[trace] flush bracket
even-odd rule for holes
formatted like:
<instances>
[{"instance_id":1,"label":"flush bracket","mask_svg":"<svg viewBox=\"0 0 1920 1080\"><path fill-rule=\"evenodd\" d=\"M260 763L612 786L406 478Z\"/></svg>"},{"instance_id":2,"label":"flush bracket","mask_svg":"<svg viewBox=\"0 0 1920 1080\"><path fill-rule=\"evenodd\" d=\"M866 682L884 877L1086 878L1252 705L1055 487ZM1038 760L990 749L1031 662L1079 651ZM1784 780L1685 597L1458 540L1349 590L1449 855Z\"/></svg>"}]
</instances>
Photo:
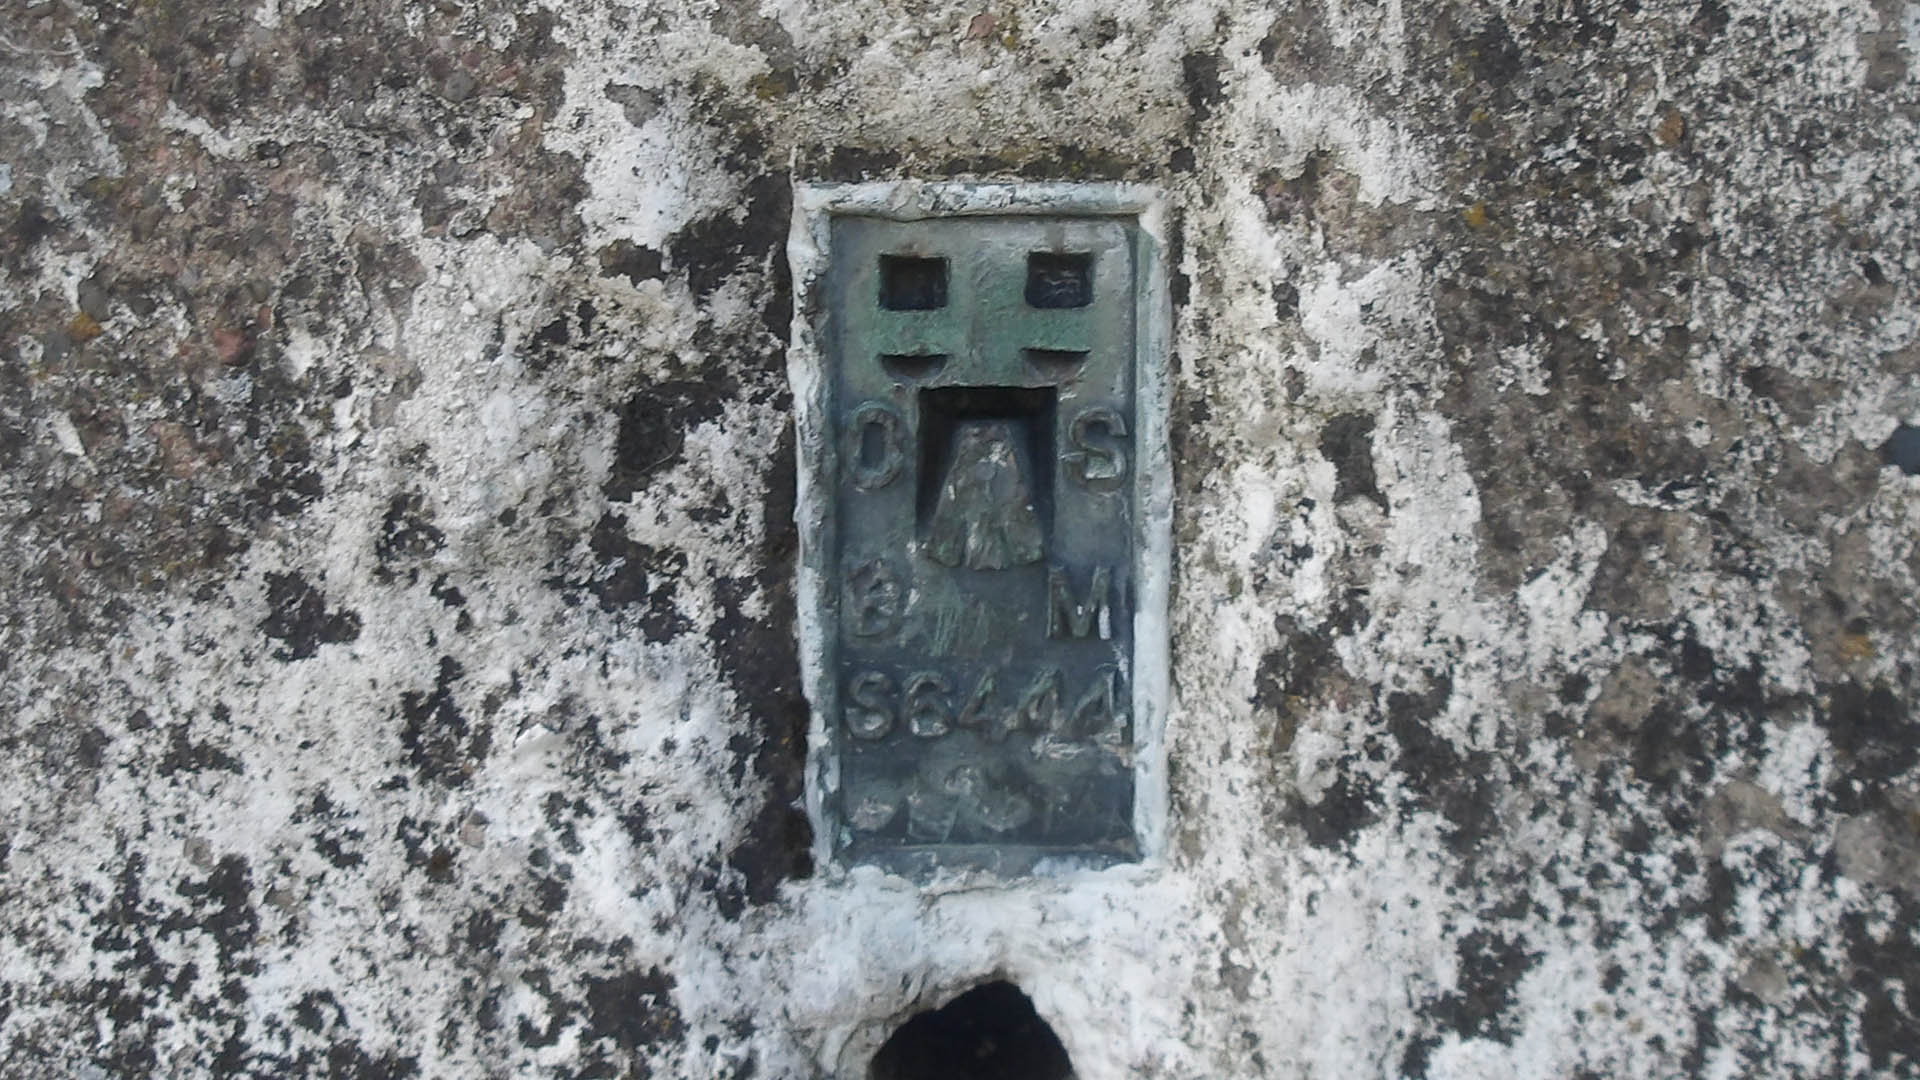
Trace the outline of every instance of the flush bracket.
<instances>
[{"instance_id":1,"label":"flush bracket","mask_svg":"<svg viewBox=\"0 0 1920 1080\"><path fill-rule=\"evenodd\" d=\"M1163 199L1155 189L1129 184L900 183L797 185L789 247L796 301L789 361L796 411L800 561L797 593L805 688L812 708L806 796L821 865L872 865L922 881L948 870L1016 877L1156 859L1165 833L1164 742L1171 487L1165 423L1170 306L1165 285Z\"/></svg>"}]
</instances>

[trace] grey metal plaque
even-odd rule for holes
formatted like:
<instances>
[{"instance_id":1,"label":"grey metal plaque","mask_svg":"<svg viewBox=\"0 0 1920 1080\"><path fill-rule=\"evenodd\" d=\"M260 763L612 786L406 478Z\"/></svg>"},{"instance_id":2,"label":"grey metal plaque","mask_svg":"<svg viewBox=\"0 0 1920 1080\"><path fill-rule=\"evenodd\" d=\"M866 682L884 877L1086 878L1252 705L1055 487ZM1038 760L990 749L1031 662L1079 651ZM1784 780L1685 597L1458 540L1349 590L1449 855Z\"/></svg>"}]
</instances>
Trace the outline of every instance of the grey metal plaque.
<instances>
[{"instance_id":1,"label":"grey metal plaque","mask_svg":"<svg viewBox=\"0 0 1920 1080\"><path fill-rule=\"evenodd\" d=\"M1158 244L1135 215L993 200L945 215L938 206L865 208L856 201L804 223L825 254L808 266L808 340L819 350L805 384L819 427L801 438L820 523L806 540L819 657L814 685L820 820L836 857L921 876L945 866L1021 874L1045 859L1080 867L1140 858L1138 790L1140 633L1164 637L1164 617L1143 619L1143 583L1153 607L1163 602L1165 552L1149 520L1165 462L1159 417L1157 338L1141 322L1158 318Z\"/></svg>"}]
</instances>

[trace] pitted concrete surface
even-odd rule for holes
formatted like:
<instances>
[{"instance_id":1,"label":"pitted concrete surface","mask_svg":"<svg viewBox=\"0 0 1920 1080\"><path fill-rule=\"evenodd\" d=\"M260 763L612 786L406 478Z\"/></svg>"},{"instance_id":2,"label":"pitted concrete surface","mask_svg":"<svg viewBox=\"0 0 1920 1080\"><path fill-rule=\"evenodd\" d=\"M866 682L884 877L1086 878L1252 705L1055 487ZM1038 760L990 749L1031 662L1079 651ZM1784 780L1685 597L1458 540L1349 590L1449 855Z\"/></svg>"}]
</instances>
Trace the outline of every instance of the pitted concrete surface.
<instances>
[{"instance_id":1,"label":"pitted concrete surface","mask_svg":"<svg viewBox=\"0 0 1920 1080\"><path fill-rule=\"evenodd\" d=\"M1920 647L1915 640L1920 521L1920 7L1894 0L1660 0L936 3L923 2L21 2L0 17L0 514L12 572L0 576L0 1071L18 1077L851 1077L898 1022L997 974L1027 991L1087 1078L1920 1076ZM1168 853L1158 867L1019 891L916 891L812 862L802 780L809 720L796 639L787 230L793 181L954 178L1144 181L1167 192L1175 325Z\"/></svg>"}]
</instances>

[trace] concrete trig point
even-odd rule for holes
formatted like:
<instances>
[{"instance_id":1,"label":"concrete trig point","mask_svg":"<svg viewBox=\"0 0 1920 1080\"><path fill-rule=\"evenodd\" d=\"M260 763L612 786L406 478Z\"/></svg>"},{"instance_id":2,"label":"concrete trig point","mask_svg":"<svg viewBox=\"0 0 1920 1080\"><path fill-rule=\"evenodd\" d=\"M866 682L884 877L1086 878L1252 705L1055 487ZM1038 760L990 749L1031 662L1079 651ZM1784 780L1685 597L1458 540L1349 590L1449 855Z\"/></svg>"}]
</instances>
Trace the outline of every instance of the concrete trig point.
<instances>
[{"instance_id":1,"label":"concrete trig point","mask_svg":"<svg viewBox=\"0 0 1920 1080\"><path fill-rule=\"evenodd\" d=\"M1163 832L1170 484L1165 425L1168 312L1158 192L1136 185L905 183L799 186L790 246L797 300L791 364L799 426L802 633L813 722L808 797L821 861L874 865L921 880L944 870L1013 876L1154 858Z\"/></svg>"}]
</instances>

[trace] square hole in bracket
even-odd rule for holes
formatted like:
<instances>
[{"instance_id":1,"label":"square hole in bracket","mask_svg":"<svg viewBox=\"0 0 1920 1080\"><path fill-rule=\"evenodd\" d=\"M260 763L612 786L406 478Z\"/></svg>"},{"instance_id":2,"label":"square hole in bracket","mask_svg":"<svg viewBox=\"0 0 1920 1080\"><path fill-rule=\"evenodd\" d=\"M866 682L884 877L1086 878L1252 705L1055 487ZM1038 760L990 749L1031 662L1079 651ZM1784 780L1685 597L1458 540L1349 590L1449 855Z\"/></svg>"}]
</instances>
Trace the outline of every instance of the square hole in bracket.
<instances>
[{"instance_id":1,"label":"square hole in bracket","mask_svg":"<svg viewBox=\"0 0 1920 1080\"><path fill-rule=\"evenodd\" d=\"M1086 253L1031 252L1029 256L1025 299L1034 308L1070 308L1087 306L1092 301L1092 254Z\"/></svg>"},{"instance_id":2,"label":"square hole in bracket","mask_svg":"<svg viewBox=\"0 0 1920 1080\"><path fill-rule=\"evenodd\" d=\"M947 305L948 263L945 258L893 255L881 255L880 260L880 303L883 309L901 311L934 310Z\"/></svg>"}]
</instances>

